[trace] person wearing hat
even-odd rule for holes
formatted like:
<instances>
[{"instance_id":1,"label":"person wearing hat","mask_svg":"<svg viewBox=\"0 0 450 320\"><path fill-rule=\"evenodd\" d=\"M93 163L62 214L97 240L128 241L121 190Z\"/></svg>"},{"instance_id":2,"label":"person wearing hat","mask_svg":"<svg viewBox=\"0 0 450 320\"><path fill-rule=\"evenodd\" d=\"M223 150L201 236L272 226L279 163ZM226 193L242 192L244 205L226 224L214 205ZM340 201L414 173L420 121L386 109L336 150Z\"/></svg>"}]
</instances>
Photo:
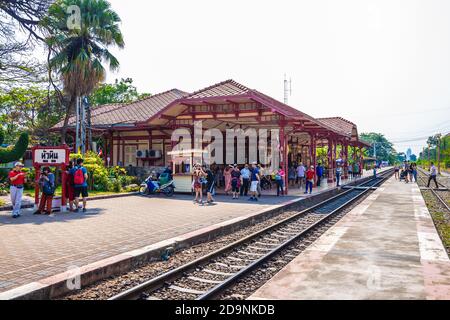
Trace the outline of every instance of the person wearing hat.
<instances>
[{"instance_id":1,"label":"person wearing hat","mask_svg":"<svg viewBox=\"0 0 450 320\"><path fill-rule=\"evenodd\" d=\"M12 215L13 218L17 218L22 214L20 214L22 198L23 195L24 185L27 181L26 178L26 174L22 170L24 166L21 162L15 162L13 170L9 173L8 177L10 181L10 194L12 206L13 206Z\"/></svg>"},{"instance_id":2,"label":"person wearing hat","mask_svg":"<svg viewBox=\"0 0 450 320\"><path fill-rule=\"evenodd\" d=\"M260 180L260 172L258 168L257 162L253 162L252 164L251 175L251 183L250 190L251 196L249 199L249 201L258 201L258 196L257 198L258 192L258 187Z\"/></svg>"}]
</instances>

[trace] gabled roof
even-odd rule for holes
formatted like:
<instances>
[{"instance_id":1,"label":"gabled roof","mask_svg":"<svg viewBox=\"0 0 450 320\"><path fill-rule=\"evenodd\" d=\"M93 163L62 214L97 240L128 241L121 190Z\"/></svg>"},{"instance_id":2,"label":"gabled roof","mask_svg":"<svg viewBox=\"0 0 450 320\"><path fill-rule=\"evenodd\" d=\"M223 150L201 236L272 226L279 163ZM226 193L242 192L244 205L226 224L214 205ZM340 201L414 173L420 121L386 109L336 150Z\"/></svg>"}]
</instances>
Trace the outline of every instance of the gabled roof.
<instances>
[{"instance_id":1,"label":"gabled roof","mask_svg":"<svg viewBox=\"0 0 450 320\"><path fill-rule=\"evenodd\" d=\"M186 101L219 97L254 96L257 100L258 98L275 107L278 111L286 116L291 117L304 117L306 114L292 107L280 102L275 99L256 90L247 87L231 79L224 81L202 89L184 97L183 101L188 102ZM311 116L310 119L314 119Z\"/></svg>"},{"instance_id":2,"label":"gabled roof","mask_svg":"<svg viewBox=\"0 0 450 320\"><path fill-rule=\"evenodd\" d=\"M245 86L236 82L230 78L229 80L224 81L205 88L197 91L193 93L186 96L185 99L191 99L206 98L218 96L224 97L225 96L230 96L243 95L248 94L251 90Z\"/></svg>"},{"instance_id":3,"label":"gabled roof","mask_svg":"<svg viewBox=\"0 0 450 320\"><path fill-rule=\"evenodd\" d=\"M353 130L357 128L355 124L352 122L341 117L327 117L325 118L317 118L317 120L326 125L330 127L344 135L348 136L352 136Z\"/></svg>"},{"instance_id":4,"label":"gabled roof","mask_svg":"<svg viewBox=\"0 0 450 320\"><path fill-rule=\"evenodd\" d=\"M91 112L91 121L93 126L100 127L109 127L114 125L127 124L131 124L150 118L172 102L186 95L186 92L177 89L173 89L168 91L148 97L142 99L137 101L126 104L111 104L93 108ZM72 116L69 120L69 126L75 126L76 117ZM64 122L60 122L53 128L61 128Z\"/></svg>"}]
</instances>

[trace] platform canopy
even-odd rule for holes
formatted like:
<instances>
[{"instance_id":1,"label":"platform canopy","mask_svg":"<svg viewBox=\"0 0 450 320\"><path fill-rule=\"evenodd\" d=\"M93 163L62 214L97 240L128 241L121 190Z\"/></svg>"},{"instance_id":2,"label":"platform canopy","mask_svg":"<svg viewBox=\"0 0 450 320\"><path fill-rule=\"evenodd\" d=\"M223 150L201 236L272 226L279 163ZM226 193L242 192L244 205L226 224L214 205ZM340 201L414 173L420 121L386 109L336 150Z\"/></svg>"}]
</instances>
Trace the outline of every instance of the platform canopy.
<instances>
[{"instance_id":1,"label":"platform canopy","mask_svg":"<svg viewBox=\"0 0 450 320\"><path fill-rule=\"evenodd\" d=\"M316 119L297 109L280 102L256 90L247 87L233 80L227 80L185 96L174 101L146 120L136 124L140 126L175 127L192 126L195 121L202 121L205 129L215 128L222 130L239 127L243 129L250 128L285 128L285 133L297 137L303 137L306 143L309 138L309 133L313 133L320 137L327 137L331 135L343 140L352 141L357 141L357 131L354 123L350 130L344 130L339 125L323 120ZM351 123L344 120L346 124Z\"/></svg>"},{"instance_id":2,"label":"platform canopy","mask_svg":"<svg viewBox=\"0 0 450 320\"><path fill-rule=\"evenodd\" d=\"M358 132L355 124L341 117L323 118L317 119L299 110L274 99L254 89L249 88L233 80L227 80L192 93L188 93L178 89L174 89L139 100L135 102L123 104L111 104L93 108L91 118L93 130L102 131L123 131L156 130L164 134L169 134L172 129L183 127L192 128L195 121L202 121L203 128L207 129L216 128L223 131L234 128L251 128L260 129L283 128L285 134L297 143L307 145L310 141L310 136L314 135L318 143L332 139L339 142L344 142L354 146L365 147L370 145L358 139ZM72 116L69 120L69 128L74 128L76 119ZM53 129L60 130L64 122L60 122Z\"/></svg>"}]
</instances>

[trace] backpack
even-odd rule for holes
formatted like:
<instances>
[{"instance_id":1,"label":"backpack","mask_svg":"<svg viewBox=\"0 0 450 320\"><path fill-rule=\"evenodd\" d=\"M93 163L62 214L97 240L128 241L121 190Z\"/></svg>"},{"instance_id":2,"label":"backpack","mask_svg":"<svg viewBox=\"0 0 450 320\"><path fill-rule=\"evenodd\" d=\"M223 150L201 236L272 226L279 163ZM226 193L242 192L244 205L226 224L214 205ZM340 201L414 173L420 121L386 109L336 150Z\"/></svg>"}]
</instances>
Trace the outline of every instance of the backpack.
<instances>
[{"instance_id":1,"label":"backpack","mask_svg":"<svg viewBox=\"0 0 450 320\"><path fill-rule=\"evenodd\" d=\"M75 171L74 176L74 184L76 185L80 185L84 184L85 180L84 179L84 174L81 166Z\"/></svg>"},{"instance_id":2,"label":"backpack","mask_svg":"<svg viewBox=\"0 0 450 320\"><path fill-rule=\"evenodd\" d=\"M55 187L54 183L50 183L49 181L45 181L45 182L42 189L43 194L49 196L53 196L55 192L56 187Z\"/></svg>"},{"instance_id":3,"label":"backpack","mask_svg":"<svg viewBox=\"0 0 450 320\"><path fill-rule=\"evenodd\" d=\"M43 188L43 190L42 190L45 195L54 195L55 191L55 187L50 184L51 183L46 183Z\"/></svg>"}]
</instances>

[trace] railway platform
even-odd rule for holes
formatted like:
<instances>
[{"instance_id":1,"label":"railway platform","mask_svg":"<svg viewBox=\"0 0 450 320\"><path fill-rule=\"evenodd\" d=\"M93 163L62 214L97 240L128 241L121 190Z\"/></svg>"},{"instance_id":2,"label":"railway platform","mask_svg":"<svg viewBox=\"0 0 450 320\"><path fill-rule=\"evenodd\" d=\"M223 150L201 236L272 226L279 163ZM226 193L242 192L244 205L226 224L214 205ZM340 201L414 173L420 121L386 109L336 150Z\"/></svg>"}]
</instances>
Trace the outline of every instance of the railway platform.
<instances>
[{"instance_id":1,"label":"railway platform","mask_svg":"<svg viewBox=\"0 0 450 320\"><path fill-rule=\"evenodd\" d=\"M417 184L407 184L398 182L392 177L330 229L251 296L251 300L272 299L304 300L319 299L450 299L450 261L437 232Z\"/></svg>"},{"instance_id":2,"label":"railway platform","mask_svg":"<svg viewBox=\"0 0 450 320\"><path fill-rule=\"evenodd\" d=\"M194 238L213 233L224 228L240 224L293 202L309 197L302 194L282 197L270 196L263 196L259 202L249 202L246 198L235 200L225 196L216 196L217 205L200 207L193 204L191 196L177 195L173 198L129 196L124 198L99 200L87 203L90 208L86 214L59 213L49 216L32 216L32 210L25 210L21 219L11 219L8 212L0 212L0 227L2 231L0 242L0 299L13 296L60 281L74 268L98 274L97 269L101 267L112 269L110 265L121 262L119 269L130 264L129 260L143 253L172 245L190 241ZM326 185L312 194L319 194L332 190L334 185Z\"/></svg>"}]
</instances>

